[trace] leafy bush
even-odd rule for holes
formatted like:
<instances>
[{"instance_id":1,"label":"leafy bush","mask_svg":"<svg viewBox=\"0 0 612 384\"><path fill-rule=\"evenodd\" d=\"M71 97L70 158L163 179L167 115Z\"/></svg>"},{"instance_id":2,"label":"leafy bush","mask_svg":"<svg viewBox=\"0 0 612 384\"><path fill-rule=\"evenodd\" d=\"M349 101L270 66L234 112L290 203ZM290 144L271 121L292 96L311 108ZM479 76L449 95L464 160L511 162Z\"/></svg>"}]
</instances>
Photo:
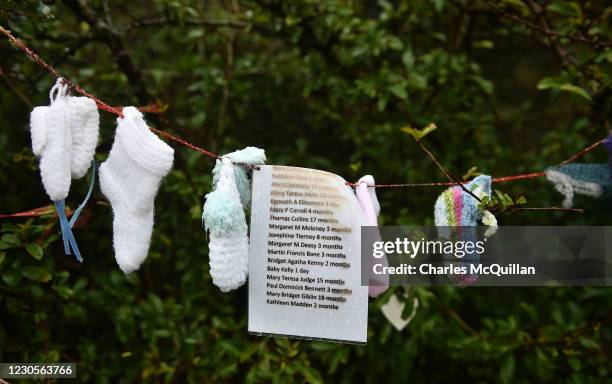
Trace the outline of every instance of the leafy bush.
<instances>
[{"instance_id":1,"label":"leafy bush","mask_svg":"<svg viewBox=\"0 0 612 384\"><path fill-rule=\"evenodd\" d=\"M453 0L352 2L346 1L233 0L223 1L164 0L138 1L29 0L4 2L0 9L0 22L54 65L64 74L112 105L146 105L154 103L169 107L163 114L147 116L153 126L173 132L209 150L225 153L250 144L265 148L271 163L323 168L352 180L371 172L379 182L420 182L444 180L434 164L400 128L435 123L439 128L425 139L440 161L455 174L481 172L499 176L543 170L608 134L611 108L612 47L610 41L610 6L603 1L481 1ZM207 240L199 222L204 195L210 190L212 162L199 154L177 147L174 171L164 180L156 205L156 226L149 258L140 271L126 278L114 264L110 207L98 190L74 230L86 261L81 265L63 254L58 224L38 179L36 160L29 149L28 114L33 106L47 104L47 93L54 80L7 42L0 44L2 127L0 131L0 212L7 213L45 206L46 213L40 217L4 219L0 239L0 361L77 361L80 382L342 382L537 382L600 383L610 379L612 292L609 288L411 288L408 303L418 296L421 304L414 320L400 334L384 319L379 308L398 287L370 304L369 344L361 346L251 336L246 333L246 288L223 295L211 283L207 261ZM384 224L432 224L432 207L439 189L396 189L380 191ZM498 218L502 225L609 225L610 203L578 200L587 212L506 212ZM543 178L501 185L507 196L523 196L532 207L557 205L561 198ZM105 159L112 141L114 117L103 113L98 161ZM74 208L86 189L86 182L75 182L67 204ZM606 161L600 149L586 156L584 161Z\"/></svg>"}]
</instances>

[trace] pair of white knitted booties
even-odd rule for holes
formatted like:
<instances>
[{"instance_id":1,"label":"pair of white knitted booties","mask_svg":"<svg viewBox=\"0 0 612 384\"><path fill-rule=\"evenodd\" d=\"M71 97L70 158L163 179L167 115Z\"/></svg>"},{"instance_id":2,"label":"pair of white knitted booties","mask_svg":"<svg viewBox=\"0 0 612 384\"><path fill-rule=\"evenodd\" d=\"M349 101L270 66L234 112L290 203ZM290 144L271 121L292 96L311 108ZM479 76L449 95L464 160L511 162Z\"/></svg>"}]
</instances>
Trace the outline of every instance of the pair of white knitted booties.
<instances>
[{"instance_id":1,"label":"pair of white knitted booties","mask_svg":"<svg viewBox=\"0 0 612 384\"><path fill-rule=\"evenodd\" d=\"M68 85L59 78L50 92L50 105L37 107L32 110L30 122L33 153L40 158L40 172L44 188L47 194L54 203L58 214L66 254L74 254L78 261L83 261L79 249L71 229L82 207L76 210L71 221L67 220L65 212L65 199L68 195L72 178L79 179L85 175L92 163L98 139L99 127L99 116L95 102L89 98L68 96ZM93 185L94 177L92 175L92 183L86 201L89 196Z\"/></svg>"},{"instance_id":2,"label":"pair of white knitted booties","mask_svg":"<svg viewBox=\"0 0 612 384\"><path fill-rule=\"evenodd\" d=\"M58 79L50 94L50 105L33 108L30 121L33 154L40 158L40 172L44 188L48 196L54 202L64 200L68 195L72 178L80 180L87 172L93 159L98 140L99 128L99 116L96 104L92 99L85 97L73 97L67 95L67 85L63 83L62 79Z\"/></svg>"}]
</instances>

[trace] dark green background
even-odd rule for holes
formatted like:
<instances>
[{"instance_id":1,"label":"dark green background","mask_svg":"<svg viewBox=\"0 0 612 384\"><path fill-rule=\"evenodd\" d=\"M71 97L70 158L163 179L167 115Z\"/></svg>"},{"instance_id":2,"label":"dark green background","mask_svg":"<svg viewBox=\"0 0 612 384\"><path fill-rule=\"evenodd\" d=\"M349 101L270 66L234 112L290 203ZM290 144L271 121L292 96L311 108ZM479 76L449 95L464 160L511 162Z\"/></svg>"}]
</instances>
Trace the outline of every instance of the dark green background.
<instances>
[{"instance_id":1,"label":"dark green background","mask_svg":"<svg viewBox=\"0 0 612 384\"><path fill-rule=\"evenodd\" d=\"M0 1L0 22L68 77L112 105L168 104L165 114L147 116L152 126L169 131L212 151L224 153L250 145L265 148L270 163L325 169L352 180L371 173L379 183L444 181L444 177L411 137L399 130L406 125L420 128L433 121L439 128L423 140L446 168L460 177L476 166L478 172L499 176L544 170L608 134L611 111L610 85L612 61L610 22L612 11L606 1L350 1L206 0L104 1L4 1ZM409 302L417 295L421 304L416 317L403 332L394 331L379 310L389 295L370 302L368 345L358 346L249 336L246 331L246 287L223 295L211 282L201 212L204 195L210 190L212 162L198 153L176 146L175 168L163 182L156 203L156 226L148 259L140 271L126 278L114 264L110 207L98 189L74 232L87 261L81 265L63 253L57 220L51 215L33 219L2 219L0 246L0 361L77 361L79 382L355 382L610 383L612 292L609 288L411 288ZM36 105L46 105L53 79L6 41L0 41L0 187L0 214L48 205L30 148L28 113ZM379 190L383 225L432 225L434 201L441 188ZM610 225L610 203L578 198L576 204L585 214L562 212L509 212L498 215L500 225ZM523 195L529 207L559 206L562 198L544 178L494 185L515 199ZM102 162L111 146L116 117L101 111L101 141L97 157ZM74 208L86 191L86 181L74 182L67 205ZM582 160L591 162L606 162L606 152L600 147Z\"/></svg>"}]
</instances>

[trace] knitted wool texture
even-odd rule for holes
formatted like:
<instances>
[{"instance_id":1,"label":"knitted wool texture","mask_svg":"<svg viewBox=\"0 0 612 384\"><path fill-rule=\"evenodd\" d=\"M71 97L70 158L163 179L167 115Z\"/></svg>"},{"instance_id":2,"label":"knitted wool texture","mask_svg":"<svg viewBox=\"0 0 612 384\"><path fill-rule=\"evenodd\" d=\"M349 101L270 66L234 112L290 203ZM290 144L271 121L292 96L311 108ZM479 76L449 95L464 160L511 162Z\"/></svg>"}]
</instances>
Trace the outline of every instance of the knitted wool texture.
<instances>
[{"instance_id":1,"label":"knitted wool texture","mask_svg":"<svg viewBox=\"0 0 612 384\"><path fill-rule=\"evenodd\" d=\"M51 106L35 107L31 113L30 123L33 153L40 158L40 170L44 188L46 192L53 201L64 200L68 195L71 182L71 178L80 179L87 173L94 155L98 140L99 124L99 116L96 104L93 100L85 97L71 97L66 95L66 88L58 81L51 93ZM57 96L52 96L57 89Z\"/></svg>"},{"instance_id":2,"label":"knitted wool texture","mask_svg":"<svg viewBox=\"0 0 612 384\"><path fill-rule=\"evenodd\" d=\"M96 103L91 99L87 97L68 97L68 106L71 113L72 155L71 174L73 179L79 179L86 175L93 159L98 141L99 131L99 115Z\"/></svg>"},{"instance_id":3,"label":"knitted wool texture","mask_svg":"<svg viewBox=\"0 0 612 384\"><path fill-rule=\"evenodd\" d=\"M154 200L162 179L172 169L174 150L150 131L141 113L135 107L125 107L123 111L123 118L119 118L114 141L108 158L100 167L100 188L111 204L113 212L113 244L117 263L123 272L127 274L138 269L148 255L154 220Z\"/></svg>"},{"instance_id":4,"label":"knitted wool texture","mask_svg":"<svg viewBox=\"0 0 612 384\"><path fill-rule=\"evenodd\" d=\"M478 201L459 186L454 186L449 188L440 195L435 203L434 212L435 225L438 227L438 235L443 238L449 239L453 238L457 241L477 241L477 236L476 227L481 219L483 214L478 207ZM459 277L451 276L451 279L455 279L458 283L467 285L475 283L478 278L476 274L470 273L470 264L475 264L480 262L480 256L474 252L470 253L466 253L460 260L453 255L447 255L450 257L449 262L459 266L464 266L468 273ZM481 199L484 195L491 196L491 177L487 175L480 175L464 186Z\"/></svg>"},{"instance_id":5,"label":"knitted wool texture","mask_svg":"<svg viewBox=\"0 0 612 384\"><path fill-rule=\"evenodd\" d=\"M552 182L556 190L564 195L563 207L569 208L573 206L573 200L574 194L582 195L597 198L603 198L611 195L612 187L612 178L610 172L610 166L604 163L600 164L589 164L573 163L558 167L550 168L545 171L547 179Z\"/></svg>"},{"instance_id":6,"label":"knitted wool texture","mask_svg":"<svg viewBox=\"0 0 612 384\"><path fill-rule=\"evenodd\" d=\"M372 175L367 175L358 180L355 192L358 202L366 217L368 226L378 226L378 221L377 219L380 212L380 206L374 188L368 187L375 185L375 181ZM376 297L383 293L388 289L389 283L389 276L385 275L381 276L372 274L369 279L369 288L368 292L370 297ZM388 266L388 262L385 255L382 259L373 259L370 261L379 263L384 266ZM368 269L372 271L372 267Z\"/></svg>"},{"instance_id":7,"label":"knitted wool texture","mask_svg":"<svg viewBox=\"0 0 612 384\"><path fill-rule=\"evenodd\" d=\"M261 165L265 164L266 158L264 150L256 147L247 147L245 148L225 155L222 157L231 159L233 163L238 163L254 165ZM236 166L234 169L236 182L242 204L246 210L250 209L251 195L250 170L242 166ZM213 189L215 189L222 166L222 161L217 159L213 172Z\"/></svg>"},{"instance_id":8,"label":"knitted wool texture","mask_svg":"<svg viewBox=\"0 0 612 384\"><path fill-rule=\"evenodd\" d=\"M71 157L72 139L68 122L68 110L66 101L63 97L59 97L48 107L36 107L32 112L30 121L33 151L40 159L40 174L45 191L52 201L59 201L64 199L68 196L71 180Z\"/></svg>"},{"instance_id":9,"label":"knitted wool texture","mask_svg":"<svg viewBox=\"0 0 612 384\"><path fill-rule=\"evenodd\" d=\"M237 288L245 283L248 272L248 239L246 218L237 185L235 168L230 158L222 158L221 167L218 171L214 190L206 196L202 218L205 226L205 230L209 232L210 237L209 246L210 272L214 283L223 293Z\"/></svg>"},{"instance_id":10,"label":"knitted wool texture","mask_svg":"<svg viewBox=\"0 0 612 384\"><path fill-rule=\"evenodd\" d=\"M434 213L435 225L441 227L464 226L477 226L479 221L482 217L482 213L478 208L478 201L459 186L454 186L449 188L440 195L436 201L434 208ZM491 195L491 177L487 175L480 175L465 185L467 189L473 192L476 196Z\"/></svg>"}]
</instances>

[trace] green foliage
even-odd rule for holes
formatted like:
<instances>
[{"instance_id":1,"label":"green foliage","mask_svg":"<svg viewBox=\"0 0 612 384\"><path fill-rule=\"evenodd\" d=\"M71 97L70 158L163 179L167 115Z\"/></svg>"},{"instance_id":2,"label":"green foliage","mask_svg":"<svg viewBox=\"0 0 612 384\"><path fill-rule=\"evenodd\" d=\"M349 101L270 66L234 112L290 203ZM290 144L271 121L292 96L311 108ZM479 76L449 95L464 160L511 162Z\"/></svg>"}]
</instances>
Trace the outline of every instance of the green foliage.
<instances>
[{"instance_id":1,"label":"green foliage","mask_svg":"<svg viewBox=\"0 0 612 384\"><path fill-rule=\"evenodd\" d=\"M542 90L546 89L550 89L564 91L573 93L589 101L593 101L592 100L591 96L582 88L578 86L565 82L565 80L561 78L546 77L539 82L537 87Z\"/></svg>"},{"instance_id":2,"label":"green foliage","mask_svg":"<svg viewBox=\"0 0 612 384\"><path fill-rule=\"evenodd\" d=\"M612 48L610 44L610 5L603 1L394 1L296 0L4 1L0 9L0 22L74 81L112 105L160 105L165 113L146 115L151 124L213 151L224 154L251 144L265 149L271 163L323 168L353 180L372 173L380 183L446 181L438 169L401 127L423 127L433 120L441 129L427 137L427 146L452 174L470 177L478 172L499 176L541 171L607 135L611 112ZM207 242L200 219L204 195L210 190L212 162L199 154L177 146L175 168L163 182L156 204L156 222L150 254L142 270L126 278L117 268L113 257L110 207L98 190L74 229L86 262L81 264L64 255L57 220L39 181L36 160L29 149L28 114L33 106L46 104L53 79L5 41L0 44L2 126L0 130L0 214L45 207L42 217L3 219L0 236L0 361L77 361L79 382L192 382L305 383L403 382L602 383L610 378L612 292L606 288L492 288L412 287L406 298L398 287L370 303L368 345L358 346L263 337L246 334L247 289L223 294L212 285L207 260ZM507 211L528 199L530 207L557 206L562 198L543 178L507 183L484 204L495 212L504 211L499 225L610 225L610 203L576 199L586 213ZM382 224L432 225L432 206L441 189L394 189L381 191ZM408 315L416 296L421 304L407 329L397 333L381 314L380 305L396 292L405 301ZM116 117L102 112L99 161L103 161L112 143ZM73 181L67 204L74 208L86 189L86 181ZM585 161L605 161L606 153L599 149L585 157ZM431 131L408 131L418 140Z\"/></svg>"},{"instance_id":3,"label":"green foliage","mask_svg":"<svg viewBox=\"0 0 612 384\"><path fill-rule=\"evenodd\" d=\"M411 127L405 127L401 128L402 132L404 132L411 135L414 139L418 141L433 131L437 129L437 127L434 123L430 123L425 127L421 130L416 129Z\"/></svg>"},{"instance_id":4,"label":"green foliage","mask_svg":"<svg viewBox=\"0 0 612 384\"><path fill-rule=\"evenodd\" d=\"M527 204L527 199L523 196L519 196L518 198L514 199L509 195L503 192L496 188L491 196L483 196L480 202L479 207L482 211L487 210L496 215L512 209L517 207L523 205Z\"/></svg>"}]
</instances>

